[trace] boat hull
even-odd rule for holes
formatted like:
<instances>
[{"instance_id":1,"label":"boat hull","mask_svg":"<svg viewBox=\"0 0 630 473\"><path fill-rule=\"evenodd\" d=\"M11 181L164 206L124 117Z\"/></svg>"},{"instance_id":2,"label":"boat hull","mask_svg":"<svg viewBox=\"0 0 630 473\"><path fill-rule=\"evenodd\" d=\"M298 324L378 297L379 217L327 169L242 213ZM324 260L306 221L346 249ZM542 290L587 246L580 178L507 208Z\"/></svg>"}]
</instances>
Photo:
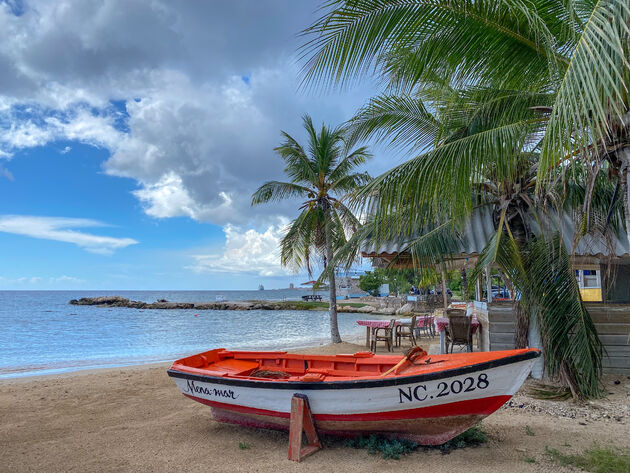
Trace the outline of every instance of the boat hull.
<instances>
[{"instance_id":1,"label":"boat hull","mask_svg":"<svg viewBox=\"0 0 630 473\"><path fill-rule=\"evenodd\" d=\"M254 381L221 377L209 377L172 370L168 371L184 395L212 408L213 417L218 421L259 428L288 429L290 414L291 399L296 392L307 396L317 429L321 432L335 435L350 436L375 433L411 439L423 445L435 445L444 443L472 426L501 407L520 387L529 373L539 353L531 351L487 362L415 376L323 383Z\"/></svg>"}]
</instances>

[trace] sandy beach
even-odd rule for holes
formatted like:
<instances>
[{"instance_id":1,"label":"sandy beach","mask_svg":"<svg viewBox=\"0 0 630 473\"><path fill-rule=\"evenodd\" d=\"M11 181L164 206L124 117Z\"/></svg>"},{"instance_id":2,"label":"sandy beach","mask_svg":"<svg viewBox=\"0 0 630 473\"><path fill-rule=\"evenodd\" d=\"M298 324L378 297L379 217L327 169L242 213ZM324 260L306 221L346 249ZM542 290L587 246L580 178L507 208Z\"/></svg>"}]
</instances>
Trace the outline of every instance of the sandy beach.
<instances>
[{"instance_id":1,"label":"sandy beach","mask_svg":"<svg viewBox=\"0 0 630 473\"><path fill-rule=\"evenodd\" d=\"M420 449L400 460L384 460L380 456L345 447L342 440L325 438L326 448L298 464L287 460L288 433L257 430L217 423L211 419L209 409L182 396L166 374L167 364L161 364L0 381L0 471L7 472L277 472L376 472L430 471L435 472L473 471L496 472L574 471L554 464L544 453L546 445L567 452L580 452L594 444L628 447L630 435L630 380L623 376L605 378L609 396L585 406L569 402L538 401L523 394L516 395L510 403L482 422L490 440L486 444L454 451L446 455L437 450ZM365 349L361 345L345 343L340 345L318 347L301 352L346 353ZM250 446L245 449L238 448L241 442Z\"/></svg>"}]
</instances>

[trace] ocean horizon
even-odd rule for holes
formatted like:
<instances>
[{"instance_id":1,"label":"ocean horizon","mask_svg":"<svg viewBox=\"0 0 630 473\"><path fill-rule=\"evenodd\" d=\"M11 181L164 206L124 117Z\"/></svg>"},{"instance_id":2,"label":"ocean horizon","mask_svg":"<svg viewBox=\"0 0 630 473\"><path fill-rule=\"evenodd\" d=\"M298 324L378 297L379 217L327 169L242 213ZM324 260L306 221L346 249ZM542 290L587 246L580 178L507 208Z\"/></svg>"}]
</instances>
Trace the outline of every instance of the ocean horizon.
<instances>
[{"instance_id":1,"label":"ocean horizon","mask_svg":"<svg viewBox=\"0 0 630 473\"><path fill-rule=\"evenodd\" d=\"M176 302L211 302L221 295L226 301L261 300L299 300L306 290L279 289L274 290L186 291L82 290L62 291L0 291L0 325L4 328L0 333L0 379L60 373L89 369L126 366L169 361L191 354L215 348L263 350L281 350L320 345L329 342L328 311L284 311L148 310L70 305L69 301L76 298L115 295L148 302L164 299ZM343 338L355 338L364 334L364 329L356 324L356 320L366 318L366 314L340 313L339 328Z\"/></svg>"}]
</instances>

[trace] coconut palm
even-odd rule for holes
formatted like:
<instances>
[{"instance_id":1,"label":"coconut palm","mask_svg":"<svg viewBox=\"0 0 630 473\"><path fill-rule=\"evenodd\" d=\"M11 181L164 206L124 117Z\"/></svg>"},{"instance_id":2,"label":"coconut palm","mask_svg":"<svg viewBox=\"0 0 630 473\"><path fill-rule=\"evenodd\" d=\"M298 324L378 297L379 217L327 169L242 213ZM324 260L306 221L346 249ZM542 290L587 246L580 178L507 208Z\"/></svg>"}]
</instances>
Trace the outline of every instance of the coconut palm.
<instances>
[{"instance_id":1,"label":"coconut palm","mask_svg":"<svg viewBox=\"0 0 630 473\"><path fill-rule=\"evenodd\" d=\"M355 131L360 136L374 136L405 148L417 156L376 179L363 194L365 204L373 213L368 226L349 243L356 243L362 234L378 238L397 234L419 258L442 260L456 239L457 230L479 205L492 206L496 232L480 258L481 264L497 263L523 297L522 304L529 313L546 316L542 324L547 366L552 374L561 374L577 394L596 395L601 364L601 346L573 279L568 251L552 228L545 234L533 236L529 222L536 219L539 227L548 226L551 207L557 212L579 205L581 212L575 212L580 237L603 222L598 231L606 231L615 209L619 207L600 173L619 177L618 183L625 187L626 227L630 235L630 213L628 175L630 110L628 97L629 73L628 63L630 7L626 0L533 0L526 2L518 0L342 0L330 2L323 17L304 33L311 38L305 47L307 83L328 85L345 84L368 74L379 73L387 87L386 93L372 100L355 118ZM595 212L607 218L591 218Z\"/></svg>"},{"instance_id":2,"label":"coconut palm","mask_svg":"<svg viewBox=\"0 0 630 473\"><path fill-rule=\"evenodd\" d=\"M457 87L485 87L550 95L551 100L532 105L546 119L541 134L541 151L537 170L539 187L554 187L557 166L567 167L572 161L580 161L589 171L588 188L585 197L584 210L591 205L592 187L601 171L617 180L623 189L626 230L630 238L630 5L627 0L492 0L333 0L326 4L326 13L305 33L310 39L304 49L307 81L328 85L343 84L374 72L381 74L389 87L396 92L415 91L437 78ZM489 146L500 146L504 134L514 132L519 123L512 123L483 138ZM477 172L487 162L477 157L466 168Z\"/></svg>"},{"instance_id":3,"label":"coconut palm","mask_svg":"<svg viewBox=\"0 0 630 473\"><path fill-rule=\"evenodd\" d=\"M375 137L401 145L428 149L416 157L374 179L358 195L358 202L369 216L365 224L338 253L338 259L347 265L366 241L378 246L385 242L399 241L400 249L412 255L416 267L441 266L467 247L465 226L475 212L489 211L493 217L494 234L480 256L472 277L479 277L483 268L491 264L498 266L512 290L522 294L518 307L520 326L518 344L526 345L527 323L532 315L543 330L543 342L549 374L561 377L577 396L590 396L599 393L602 347L589 316L581 300L571 267L569 253L553 227L554 218L560 212L572 214L582 208L588 175L572 169L563 184L542 195L535 193L536 172L540 157L540 133L546 119L532 103L545 103L551 96L514 91L468 88L461 91L444 85L429 87L405 100L393 100L389 97L376 98L363 108L351 122L350 130L357 137ZM620 202L614 202L612 185L600 176L593 194L597 197L587 213L592 222L605 222L600 231L616 231L621 227ZM493 146L488 136L501 133L501 146ZM483 160L484 164L478 171L473 168L475 159ZM541 282L550 282L545 291L540 291ZM560 200L560 190L568 197Z\"/></svg>"},{"instance_id":4,"label":"coconut palm","mask_svg":"<svg viewBox=\"0 0 630 473\"><path fill-rule=\"evenodd\" d=\"M289 178L289 182L271 181L264 184L252 195L252 205L288 199L301 199L300 214L289 224L281 241L281 264L306 269L312 276L313 256L321 256L325 267L332 261L335 251L346 243L346 234L355 231L359 225L357 218L342 201L345 195L358 189L370 180L368 173L355 172L371 156L365 146L353 149L355 142L348 139L345 129L341 127L330 129L324 125L317 131L309 115L304 115L303 122L307 135L307 145L306 149L287 133L283 132L284 141L275 150L286 163L285 172ZM341 339L338 329L335 278L335 271L328 272L328 281L330 297L330 326L332 343L340 343Z\"/></svg>"}]
</instances>

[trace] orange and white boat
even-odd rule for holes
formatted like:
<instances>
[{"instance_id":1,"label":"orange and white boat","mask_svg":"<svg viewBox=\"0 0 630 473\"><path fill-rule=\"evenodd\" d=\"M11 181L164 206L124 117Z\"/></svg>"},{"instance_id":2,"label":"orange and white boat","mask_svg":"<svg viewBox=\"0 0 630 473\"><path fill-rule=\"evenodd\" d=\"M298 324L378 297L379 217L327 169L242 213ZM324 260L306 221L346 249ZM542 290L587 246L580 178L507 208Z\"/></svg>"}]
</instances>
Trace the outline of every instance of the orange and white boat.
<instances>
[{"instance_id":1,"label":"orange and white boat","mask_svg":"<svg viewBox=\"0 0 630 473\"><path fill-rule=\"evenodd\" d=\"M534 349L437 355L428 355L420 349L408 358L397 355L375 355L370 352L330 356L291 354L284 352L253 352L216 349L175 361L168 372L185 396L211 407L215 420L260 428L288 429L293 394L307 395L317 430L323 433L347 436L375 433L411 439L423 445L442 444L474 425L504 404L522 385L540 352Z\"/></svg>"}]
</instances>

